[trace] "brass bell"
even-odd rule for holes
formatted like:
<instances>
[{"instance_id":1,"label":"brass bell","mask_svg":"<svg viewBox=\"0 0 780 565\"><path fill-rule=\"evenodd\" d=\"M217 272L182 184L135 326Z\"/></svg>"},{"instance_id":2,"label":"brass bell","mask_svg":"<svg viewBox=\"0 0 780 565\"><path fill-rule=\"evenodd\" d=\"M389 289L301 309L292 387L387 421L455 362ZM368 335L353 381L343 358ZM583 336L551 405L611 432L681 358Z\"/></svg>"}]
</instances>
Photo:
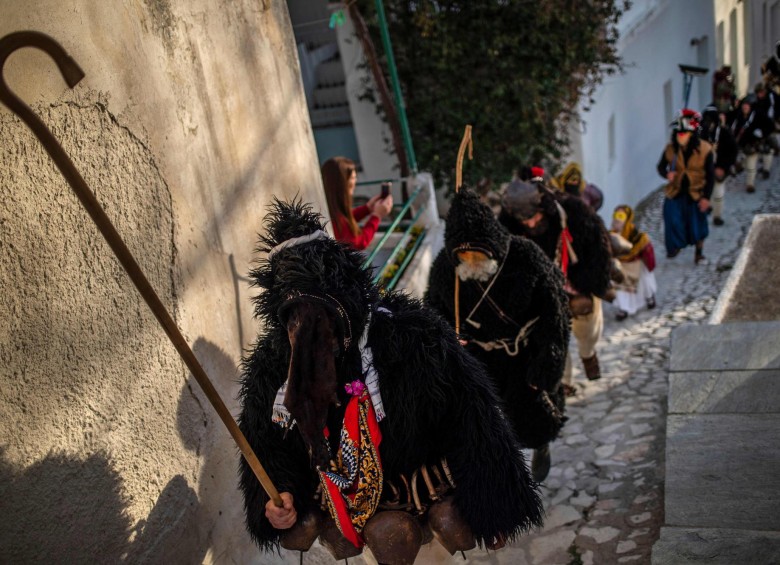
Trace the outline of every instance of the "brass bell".
<instances>
[{"instance_id":1,"label":"brass bell","mask_svg":"<svg viewBox=\"0 0 780 565\"><path fill-rule=\"evenodd\" d=\"M441 501L436 503L428 510L428 523L434 536L452 556L457 551L464 551L472 549L477 545L470 527L462 518L454 504L453 497L446 497Z\"/></svg>"},{"instance_id":2,"label":"brass bell","mask_svg":"<svg viewBox=\"0 0 780 565\"><path fill-rule=\"evenodd\" d=\"M325 515L319 508L308 508L298 519L294 525L283 533L280 538L280 544L282 548L294 551L308 551L320 533Z\"/></svg>"},{"instance_id":3,"label":"brass bell","mask_svg":"<svg viewBox=\"0 0 780 565\"><path fill-rule=\"evenodd\" d=\"M400 511L382 511L375 514L365 525L363 532L366 544L378 562L384 565L413 565L423 541L423 531L417 518L406 512Z\"/></svg>"},{"instance_id":4,"label":"brass bell","mask_svg":"<svg viewBox=\"0 0 780 565\"><path fill-rule=\"evenodd\" d=\"M323 522L319 538L321 545L327 549L332 555L336 561L338 561L362 554L362 548L355 547L350 541L345 538L332 518L328 517Z\"/></svg>"}]
</instances>

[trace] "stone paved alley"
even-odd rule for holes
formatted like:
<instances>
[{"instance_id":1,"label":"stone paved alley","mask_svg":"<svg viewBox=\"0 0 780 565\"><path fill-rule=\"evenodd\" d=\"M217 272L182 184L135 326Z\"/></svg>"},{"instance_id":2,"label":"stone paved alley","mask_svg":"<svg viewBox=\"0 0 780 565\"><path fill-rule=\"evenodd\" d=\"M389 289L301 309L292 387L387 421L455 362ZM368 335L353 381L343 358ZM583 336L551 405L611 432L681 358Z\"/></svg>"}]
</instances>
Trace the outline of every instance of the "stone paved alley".
<instances>
[{"instance_id":1,"label":"stone paved alley","mask_svg":"<svg viewBox=\"0 0 780 565\"><path fill-rule=\"evenodd\" d=\"M579 396L568 400L568 421L559 440L552 445L553 467L542 489L547 512L545 529L524 537L512 547L493 554L478 550L467 551L468 563L556 565L573 564L650 563L651 550L663 521L664 455L670 334L675 327L685 323L707 324L707 319L732 268L755 213L780 213L780 184L776 167L769 180L758 181L756 194L748 194L743 191L744 173L728 183L723 227L712 227L704 249L708 264L694 267L692 246L672 260L666 259L663 246L662 193L656 192L638 207L638 225L652 237L657 256L658 306L654 311L643 310L621 323L614 320L615 307L606 305L604 338L598 349L603 375L601 381L587 382L580 371L575 373ZM421 552L417 562L462 563L462 558L452 557L433 543Z\"/></svg>"},{"instance_id":2,"label":"stone paved alley","mask_svg":"<svg viewBox=\"0 0 780 565\"><path fill-rule=\"evenodd\" d=\"M770 179L758 181L756 194L743 192L744 174L731 179L727 187L723 227L712 227L704 249L707 263L694 267L692 246L672 260L665 259L661 213L662 193L656 191L637 208L638 228L648 232L656 248L658 285L657 308L651 311L643 310L622 322L614 321L615 307L606 304L604 337L598 349L603 376L599 381L587 382L575 362L577 397L569 399L567 410L569 418L561 437L552 446L553 467L542 488L547 515L545 528L525 536L513 546L494 553L476 549L466 553L466 561L458 554L451 556L436 542L423 547L417 559L417 564L579 565L625 563L650 564L652 547L663 523L664 455L670 337L672 330L683 323L705 324L734 263L755 213L780 213L780 178L776 167ZM309 565L333 562L323 549L316 546L302 560ZM299 555L283 551L284 563L298 563ZM364 555L349 563L372 563L371 557Z\"/></svg>"}]
</instances>

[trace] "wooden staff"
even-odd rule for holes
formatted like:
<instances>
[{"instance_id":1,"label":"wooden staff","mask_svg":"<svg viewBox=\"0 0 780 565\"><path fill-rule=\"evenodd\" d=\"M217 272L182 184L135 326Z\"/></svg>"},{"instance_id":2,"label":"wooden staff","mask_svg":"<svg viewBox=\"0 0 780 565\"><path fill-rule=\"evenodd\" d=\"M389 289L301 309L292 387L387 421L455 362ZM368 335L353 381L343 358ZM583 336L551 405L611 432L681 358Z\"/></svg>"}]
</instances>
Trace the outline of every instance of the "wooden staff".
<instances>
[{"instance_id":1,"label":"wooden staff","mask_svg":"<svg viewBox=\"0 0 780 565\"><path fill-rule=\"evenodd\" d=\"M62 147L46 126L29 107L10 90L5 82L2 72L7 57L16 50L25 47L37 47L52 57L69 87L73 88L85 75L78 65L53 38L39 32L25 31L10 34L0 39L0 101L24 121L38 138L74 191L150 308L185 363L192 373L235 441L243 455L268 495L279 508L283 505L281 497L238 426L176 325L90 189Z\"/></svg>"},{"instance_id":2,"label":"wooden staff","mask_svg":"<svg viewBox=\"0 0 780 565\"><path fill-rule=\"evenodd\" d=\"M466 125L458 152L456 164L456 175L455 192L458 193L462 183L462 166L465 151L468 145L469 153L469 160L473 159L473 143L471 135L472 125ZM460 319L459 296L459 278L456 271L455 278L454 294L455 326L455 331L456 335L460 336Z\"/></svg>"},{"instance_id":3,"label":"wooden staff","mask_svg":"<svg viewBox=\"0 0 780 565\"><path fill-rule=\"evenodd\" d=\"M460 315L459 298L459 294L460 280L457 271L455 272L454 291L454 311L455 325L454 329L457 337L460 338Z\"/></svg>"},{"instance_id":4,"label":"wooden staff","mask_svg":"<svg viewBox=\"0 0 780 565\"><path fill-rule=\"evenodd\" d=\"M456 166L456 173L455 192L458 192L462 184L462 167L464 154L467 146L469 150L469 160L473 159L473 144L471 135L472 125L466 125L462 140L458 152Z\"/></svg>"}]
</instances>

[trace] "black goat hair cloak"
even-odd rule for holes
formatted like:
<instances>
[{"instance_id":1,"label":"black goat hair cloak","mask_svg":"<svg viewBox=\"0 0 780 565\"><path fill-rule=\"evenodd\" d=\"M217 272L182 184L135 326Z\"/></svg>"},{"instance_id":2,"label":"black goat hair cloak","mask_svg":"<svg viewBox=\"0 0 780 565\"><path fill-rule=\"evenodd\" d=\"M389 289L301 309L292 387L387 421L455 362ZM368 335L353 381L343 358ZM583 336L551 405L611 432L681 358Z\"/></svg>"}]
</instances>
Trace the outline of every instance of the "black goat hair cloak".
<instances>
[{"instance_id":1,"label":"black goat hair cloak","mask_svg":"<svg viewBox=\"0 0 780 565\"><path fill-rule=\"evenodd\" d=\"M560 382L563 374L569 335L569 312L561 273L534 243L506 232L494 217L491 211L473 192L464 188L455 195L448 215L445 232L445 246L434 261L426 294L426 302L454 324L455 248L465 243L490 248L497 262L504 265L488 294L470 318L480 326L471 325L466 319L481 298L490 282L460 281L460 335L468 341L467 350L484 363L496 385L518 439L524 447L537 448L555 438L562 424L539 403L539 391L546 391L562 414L565 402ZM510 357L504 349L487 351L472 341L488 342L504 338L513 339L524 325L538 316L530 331L526 345L520 344L518 354Z\"/></svg>"},{"instance_id":2,"label":"black goat hair cloak","mask_svg":"<svg viewBox=\"0 0 780 565\"><path fill-rule=\"evenodd\" d=\"M286 432L271 420L275 394L286 379L291 349L286 331L277 318L278 307L290 291L327 293L337 298L348 312L355 339L339 361L339 387L354 379L360 363L357 341L364 328L370 308L374 311L367 340L379 378L386 418L379 423L383 437L380 449L385 479L395 480L400 472L408 476L423 464L434 464L446 457L456 485L453 501L481 545L500 537L510 540L542 522L542 505L520 450L485 370L458 342L451 328L439 315L403 293L390 293L380 298L369 272L362 268L363 255L329 238L287 248L260 262L252 274L256 285L264 290L255 300L257 317L266 325L253 350L243 361L240 427L279 491L292 493L299 514L313 498L318 481L297 426ZM275 201L266 222L267 234L260 238L260 251L267 251L284 240L323 229L322 218L307 205ZM263 512L268 497L242 457L240 464L240 484L244 497L247 529L262 549L278 548L280 531L273 529ZM390 314L375 309L386 308Z\"/></svg>"},{"instance_id":3,"label":"black goat hair cloak","mask_svg":"<svg viewBox=\"0 0 780 565\"><path fill-rule=\"evenodd\" d=\"M508 229L510 233L526 237L538 245L550 259L555 260L556 251L562 230L560 222L560 216L555 205L556 199L567 214L567 224L573 239L572 245L578 259L576 264L568 263L568 279L573 288L582 294L602 297L608 289L610 282L611 251L608 233L601 218L579 197L558 192L554 193L547 188L540 188L542 192L542 207L548 222L548 229L542 234L532 235L524 225L503 209L498 220Z\"/></svg>"}]
</instances>

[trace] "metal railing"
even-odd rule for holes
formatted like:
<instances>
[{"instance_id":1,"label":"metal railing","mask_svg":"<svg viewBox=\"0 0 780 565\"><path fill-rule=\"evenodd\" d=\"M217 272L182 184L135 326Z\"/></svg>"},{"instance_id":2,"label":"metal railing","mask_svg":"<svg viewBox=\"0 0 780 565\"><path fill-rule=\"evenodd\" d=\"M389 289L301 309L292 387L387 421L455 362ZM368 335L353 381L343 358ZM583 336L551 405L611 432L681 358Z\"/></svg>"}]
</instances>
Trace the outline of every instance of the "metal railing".
<instances>
[{"instance_id":1,"label":"metal railing","mask_svg":"<svg viewBox=\"0 0 780 565\"><path fill-rule=\"evenodd\" d=\"M372 282L379 284L387 291L395 288L425 237L426 233L425 227L420 227L415 231L418 222L427 209L427 201L423 200L419 206L414 206L416 201L422 192L426 188L424 184L417 184L412 193L402 204L394 206L394 216L389 225L380 227L383 231L382 235L369 252L363 264L364 268L377 268ZM393 234L399 234L398 241L394 244L385 260L380 265L374 265L375 260L380 252L387 249L386 244ZM377 180L363 181L357 184L362 186L399 181L404 179L383 179ZM399 264L393 273L388 273L388 269L392 267L397 260ZM410 214L410 219L403 230L398 229ZM383 285L383 279L387 280Z\"/></svg>"}]
</instances>

